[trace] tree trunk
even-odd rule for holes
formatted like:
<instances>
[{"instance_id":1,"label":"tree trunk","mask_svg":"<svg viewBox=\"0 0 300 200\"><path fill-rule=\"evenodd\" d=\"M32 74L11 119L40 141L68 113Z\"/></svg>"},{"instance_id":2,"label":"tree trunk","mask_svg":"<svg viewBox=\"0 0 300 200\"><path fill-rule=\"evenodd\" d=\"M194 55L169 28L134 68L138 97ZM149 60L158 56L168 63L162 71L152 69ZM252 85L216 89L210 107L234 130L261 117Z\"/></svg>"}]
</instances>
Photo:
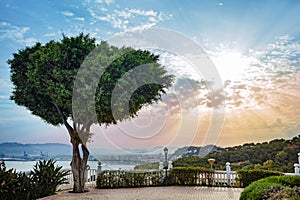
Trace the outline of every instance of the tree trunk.
<instances>
[{"instance_id":1,"label":"tree trunk","mask_svg":"<svg viewBox=\"0 0 300 200\"><path fill-rule=\"evenodd\" d=\"M72 143L73 149L73 153L71 165L73 176L74 183L73 188L73 192L78 193L86 192L85 191L86 173L85 174L89 152L86 147L86 145L82 144L81 145L82 152L83 154L82 159L81 157L79 148L80 144L76 141L73 138L71 142Z\"/></svg>"},{"instance_id":2,"label":"tree trunk","mask_svg":"<svg viewBox=\"0 0 300 200\"><path fill-rule=\"evenodd\" d=\"M87 140L83 141L80 137L77 129L76 128L76 124L73 120L73 128L67 121L67 119L61 111L61 110L55 101L53 101L53 105L56 107L57 111L62 118L62 121L68 131L70 136L73 149L73 154L71 163L71 167L73 175L73 179L74 183L73 188L73 192L80 193L85 192L86 172L85 174L88 159L89 155L89 152L86 146L86 144ZM86 130L87 135L90 131L90 127L93 123L87 123L86 126L82 126L82 130L86 129ZM81 144L82 155L82 159L81 157L79 147Z\"/></svg>"}]
</instances>

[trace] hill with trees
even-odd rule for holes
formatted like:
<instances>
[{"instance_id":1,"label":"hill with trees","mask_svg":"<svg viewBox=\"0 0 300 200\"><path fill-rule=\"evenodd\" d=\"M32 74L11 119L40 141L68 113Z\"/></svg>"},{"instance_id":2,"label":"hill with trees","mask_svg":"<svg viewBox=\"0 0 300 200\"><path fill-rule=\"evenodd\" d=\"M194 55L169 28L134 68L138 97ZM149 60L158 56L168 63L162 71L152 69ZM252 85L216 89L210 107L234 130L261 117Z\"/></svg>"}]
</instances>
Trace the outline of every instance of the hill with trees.
<instances>
[{"instance_id":1,"label":"hill with trees","mask_svg":"<svg viewBox=\"0 0 300 200\"><path fill-rule=\"evenodd\" d=\"M188 157L193 156L204 156L208 154L209 153L213 153L220 152L224 149L221 147L220 147L213 145L209 145L201 147L197 146L187 146L180 148L179 148L172 154L170 156L171 159Z\"/></svg>"},{"instance_id":2,"label":"hill with trees","mask_svg":"<svg viewBox=\"0 0 300 200\"><path fill-rule=\"evenodd\" d=\"M294 172L294 163L298 163L298 155L297 155L300 151L300 135L299 135L289 140L279 139L273 140L269 142L257 143L258 144L251 143L247 143L242 145L231 147L224 148L223 150L203 156L193 156L181 158L177 159L173 161L173 166L197 166L210 167L207 160L210 158L215 158L214 168L222 170L226 167L226 162L230 162L233 170L244 169L262 169L275 170L285 172Z\"/></svg>"}]
</instances>

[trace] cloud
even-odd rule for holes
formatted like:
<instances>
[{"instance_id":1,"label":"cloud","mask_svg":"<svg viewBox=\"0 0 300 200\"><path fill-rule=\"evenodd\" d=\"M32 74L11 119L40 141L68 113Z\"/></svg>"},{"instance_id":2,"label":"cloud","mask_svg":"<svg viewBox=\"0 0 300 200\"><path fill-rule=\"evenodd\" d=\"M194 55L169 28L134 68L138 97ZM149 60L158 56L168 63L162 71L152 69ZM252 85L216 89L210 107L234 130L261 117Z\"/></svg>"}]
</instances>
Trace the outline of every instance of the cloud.
<instances>
[{"instance_id":1,"label":"cloud","mask_svg":"<svg viewBox=\"0 0 300 200\"><path fill-rule=\"evenodd\" d=\"M157 16L157 12L156 12L152 10L147 10L131 9L127 9L128 12L134 14L142 16L151 16L155 17Z\"/></svg>"},{"instance_id":2,"label":"cloud","mask_svg":"<svg viewBox=\"0 0 300 200\"><path fill-rule=\"evenodd\" d=\"M42 36L45 37L53 37L57 35L54 33L49 33Z\"/></svg>"},{"instance_id":3,"label":"cloud","mask_svg":"<svg viewBox=\"0 0 300 200\"><path fill-rule=\"evenodd\" d=\"M83 17L75 17L75 20L81 21L85 21L85 18Z\"/></svg>"},{"instance_id":4,"label":"cloud","mask_svg":"<svg viewBox=\"0 0 300 200\"><path fill-rule=\"evenodd\" d=\"M0 79L0 91L4 91L11 90L12 86L12 85L9 81L4 79Z\"/></svg>"},{"instance_id":5,"label":"cloud","mask_svg":"<svg viewBox=\"0 0 300 200\"><path fill-rule=\"evenodd\" d=\"M62 11L61 14L62 14L69 17L76 15L75 14L69 11Z\"/></svg>"},{"instance_id":6,"label":"cloud","mask_svg":"<svg viewBox=\"0 0 300 200\"><path fill-rule=\"evenodd\" d=\"M228 74L227 78L224 84L224 90L226 97L226 107L230 110L238 110L261 109L270 108L275 109L286 110L280 105L278 105L278 101L282 101L282 104L287 104L287 103L282 96L292 102L294 98L300 98L300 93L294 90L299 86L300 48L300 42L288 35L277 36L272 43L266 45L264 49L249 49L249 51L245 53L239 52L235 45L227 45L221 44L212 50L206 51L212 59L219 58L220 62L215 62L220 69L220 73L227 72ZM296 105L293 103L289 106L293 106L294 110L298 109ZM296 115L291 112L286 115ZM234 75L238 75L238 79L235 79Z\"/></svg>"},{"instance_id":7,"label":"cloud","mask_svg":"<svg viewBox=\"0 0 300 200\"><path fill-rule=\"evenodd\" d=\"M149 9L150 10L132 9L127 8L123 9L115 9L109 12L108 13L107 9L103 10L103 7L98 7L92 8L91 6L88 10L88 11L93 19L94 19L93 24L99 22L99 21L106 22L112 26L114 28L121 31L131 31L142 30L153 27L154 26L161 21L169 20L172 16L170 14L169 16L161 12L159 12Z\"/></svg>"},{"instance_id":8,"label":"cloud","mask_svg":"<svg viewBox=\"0 0 300 200\"><path fill-rule=\"evenodd\" d=\"M0 41L2 40L6 40L6 39L14 41L14 42L24 44L28 46L32 45L38 41L35 38L31 37L26 37L26 35L30 30L30 28L28 27L19 27L11 24L7 22L2 22L4 21L0 22Z\"/></svg>"},{"instance_id":9,"label":"cloud","mask_svg":"<svg viewBox=\"0 0 300 200\"><path fill-rule=\"evenodd\" d=\"M6 96L0 95L0 99L8 99L10 97Z\"/></svg>"},{"instance_id":10,"label":"cloud","mask_svg":"<svg viewBox=\"0 0 300 200\"><path fill-rule=\"evenodd\" d=\"M222 2L221 2L217 5L222 6L225 4Z\"/></svg>"},{"instance_id":11,"label":"cloud","mask_svg":"<svg viewBox=\"0 0 300 200\"><path fill-rule=\"evenodd\" d=\"M110 4L114 2L114 0L95 0L95 3L101 3L99 4L104 3L105 3L109 5Z\"/></svg>"},{"instance_id":12,"label":"cloud","mask_svg":"<svg viewBox=\"0 0 300 200\"><path fill-rule=\"evenodd\" d=\"M249 58L251 62L247 62L243 69L239 80L227 80L224 85L226 107L228 111L226 118L226 122L223 131L224 137L231 138L238 136L235 134L240 134L245 138L249 138L253 141L257 142L277 137L284 137L293 133L294 135L299 134L298 122L300 117L300 103L299 105L300 94L299 90L300 84L300 42L288 35L285 35L274 38L273 42L260 49L249 49L248 53L244 53L243 57ZM225 52L225 55L229 55L233 50L223 45L218 46L213 53L209 52L209 56L218 54L218 52ZM223 70L229 70L224 63ZM235 62L233 58L229 60L231 64Z\"/></svg>"}]
</instances>

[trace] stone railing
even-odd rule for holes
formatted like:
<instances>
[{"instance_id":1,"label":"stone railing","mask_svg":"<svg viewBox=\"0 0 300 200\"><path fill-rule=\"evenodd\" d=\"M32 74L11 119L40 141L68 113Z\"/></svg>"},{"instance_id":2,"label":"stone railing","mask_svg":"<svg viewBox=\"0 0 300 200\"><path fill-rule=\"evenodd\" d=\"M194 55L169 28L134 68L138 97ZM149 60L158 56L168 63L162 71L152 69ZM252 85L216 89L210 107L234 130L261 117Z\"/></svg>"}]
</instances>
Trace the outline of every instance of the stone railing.
<instances>
[{"instance_id":1,"label":"stone railing","mask_svg":"<svg viewBox=\"0 0 300 200\"><path fill-rule=\"evenodd\" d=\"M148 186L153 186L164 185L162 183L165 177L165 173L163 167L163 162L160 163L158 171L128 171L112 170L108 170L102 171L101 161L100 163L99 161L97 169L86 169L87 176L86 185L95 187L98 175L102 173L101 178L102 178L101 182L102 186L106 188L117 187L125 187ZM204 181L205 183L209 182L211 186L218 186L237 187L241 186L238 180L238 175L236 171L231 171L230 163L228 161L226 164L226 170L223 171L219 170L215 170L212 175L212 180ZM69 182L68 184L60 185L57 190L68 189L73 188L73 176L71 172L66 178ZM299 163L294 164L294 173L283 173L286 175L299 175L300 161L300 153L298 153L298 159ZM201 180L193 182L197 185L201 185L203 182L204 176L200 174L195 176L195 178ZM170 176L170 170L173 166L171 160L168 163L168 173ZM26 174L31 173L29 172L25 172Z\"/></svg>"},{"instance_id":2,"label":"stone railing","mask_svg":"<svg viewBox=\"0 0 300 200\"><path fill-rule=\"evenodd\" d=\"M87 175L86 178L87 176L86 182L86 186L91 186L95 187L96 185L97 174L97 170L95 169L89 169L87 170L86 171ZM73 183L74 183L73 179L73 175L71 171L70 170L70 174L66 176L68 182L67 184L63 184L59 186L58 186L57 190L62 190L69 189L73 188Z\"/></svg>"},{"instance_id":3,"label":"stone railing","mask_svg":"<svg viewBox=\"0 0 300 200\"><path fill-rule=\"evenodd\" d=\"M228 171L215 170L214 177L213 185L218 186L224 186L239 187L238 175L236 171L232 171L228 173L226 172Z\"/></svg>"}]
</instances>

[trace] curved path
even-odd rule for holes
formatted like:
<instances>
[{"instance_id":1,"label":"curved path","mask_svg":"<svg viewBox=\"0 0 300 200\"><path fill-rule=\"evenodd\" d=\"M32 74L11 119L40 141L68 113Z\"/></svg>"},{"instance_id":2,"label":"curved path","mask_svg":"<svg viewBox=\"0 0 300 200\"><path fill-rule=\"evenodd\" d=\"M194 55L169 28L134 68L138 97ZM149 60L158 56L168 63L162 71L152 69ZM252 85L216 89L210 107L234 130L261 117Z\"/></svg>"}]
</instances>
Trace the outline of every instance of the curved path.
<instances>
[{"instance_id":1,"label":"curved path","mask_svg":"<svg viewBox=\"0 0 300 200\"><path fill-rule=\"evenodd\" d=\"M139 188L105 189L101 189L89 188L89 192L78 194L70 193L66 191L57 194L49 197L41 198L44 200L75 200L79 199L94 200L154 200L220 200L218 199L227 200L238 200L243 189L239 188L213 187L197 187L187 186L170 186L168 187L149 187Z\"/></svg>"}]
</instances>

